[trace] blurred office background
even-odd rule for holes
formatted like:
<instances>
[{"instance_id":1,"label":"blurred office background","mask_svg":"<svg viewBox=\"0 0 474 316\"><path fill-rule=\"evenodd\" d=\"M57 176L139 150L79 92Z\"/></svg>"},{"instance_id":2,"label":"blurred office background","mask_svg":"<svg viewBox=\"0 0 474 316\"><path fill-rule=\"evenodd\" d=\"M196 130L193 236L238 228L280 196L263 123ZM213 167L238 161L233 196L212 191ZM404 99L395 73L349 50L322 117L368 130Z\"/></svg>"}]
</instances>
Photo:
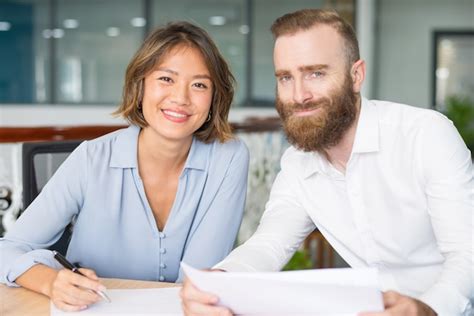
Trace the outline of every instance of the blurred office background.
<instances>
[{"instance_id":1,"label":"blurred office background","mask_svg":"<svg viewBox=\"0 0 474 316\"><path fill-rule=\"evenodd\" d=\"M119 125L125 122L109 116L120 101L125 69L130 59L148 33L158 26L174 20L187 20L198 24L209 32L230 64L238 85L230 119L237 124L246 123L238 132L251 149L252 158L247 214L240 235L241 242L250 235L258 221L272 181L278 169L279 157L287 145L275 122L255 119L277 116L273 108L275 86L272 58L273 40L269 30L272 20L285 13L303 8L334 8L355 27L359 39L362 57L367 63L367 76L363 92L367 98L382 99L446 111L449 98L455 96L456 100L473 107L474 91L474 0L185 0L166 1L162 0L0 0L0 131L7 132L1 127L16 128L98 125ZM10 188L10 200L20 199L22 187L21 178L21 140L0 136L0 187ZM256 131L251 125L269 126ZM7 210L14 209L14 203L10 201ZM467 125L474 124L474 117Z\"/></svg>"}]
</instances>

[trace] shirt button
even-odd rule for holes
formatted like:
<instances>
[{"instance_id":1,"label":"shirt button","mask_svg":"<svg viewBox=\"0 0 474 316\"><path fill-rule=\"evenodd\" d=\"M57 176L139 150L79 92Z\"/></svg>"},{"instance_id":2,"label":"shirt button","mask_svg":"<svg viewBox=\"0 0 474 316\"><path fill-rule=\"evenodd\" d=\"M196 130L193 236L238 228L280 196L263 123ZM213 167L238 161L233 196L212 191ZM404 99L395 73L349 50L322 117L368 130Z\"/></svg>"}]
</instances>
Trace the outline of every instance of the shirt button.
<instances>
[{"instance_id":1,"label":"shirt button","mask_svg":"<svg viewBox=\"0 0 474 316\"><path fill-rule=\"evenodd\" d=\"M161 263L160 265L160 269L161 268L165 269L167 267L165 263Z\"/></svg>"},{"instance_id":2,"label":"shirt button","mask_svg":"<svg viewBox=\"0 0 474 316\"><path fill-rule=\"evenodd\" d=\"M166 253L166 249L164 248L162 248L159 250L161 254L165 254Z\"/></svg>"},{"instance_id":3,"label":"shirt button","mask_svg":"<svg viewBox=\"0 0 474 316\"><path fill-rule=\"evenodd\" d=\"M164 276L161 275L159 278L159 281L164 281L165 280Z\"/></svg>"},{"instance_id":4,"label":"shirt button","mask_svg":"<svg viewBox=\"0 0 474 316\"><path fill-rule=\"evenodd\" d=\"M166 234L162 232L159 234L160 239L161 237L163 240L166 236Z\"/></svg>"}]
</instances>

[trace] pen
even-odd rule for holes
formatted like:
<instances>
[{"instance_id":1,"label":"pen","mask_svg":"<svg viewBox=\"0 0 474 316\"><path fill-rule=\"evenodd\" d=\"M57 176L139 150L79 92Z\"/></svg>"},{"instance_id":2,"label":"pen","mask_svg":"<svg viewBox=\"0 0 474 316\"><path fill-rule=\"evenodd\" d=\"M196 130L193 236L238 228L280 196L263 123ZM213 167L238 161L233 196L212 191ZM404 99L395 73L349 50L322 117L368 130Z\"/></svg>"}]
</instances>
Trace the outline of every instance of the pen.
<instances>
[{"instance_id":1,"label":"pen","mask_svg":"<svg viewBox=\"0 0 474 316\"><path fill-rule=\"evenodd\" d=\"M54 255L54 257L63 267L72 271L73 272L86 277L84 274L79 271L77 267L68 261L63 255L56 251L52 251ZM99 291L91 290L95 292L103 298L110 303L111 301L109 297L102 291Z\"/></svg>"}]
</instances>

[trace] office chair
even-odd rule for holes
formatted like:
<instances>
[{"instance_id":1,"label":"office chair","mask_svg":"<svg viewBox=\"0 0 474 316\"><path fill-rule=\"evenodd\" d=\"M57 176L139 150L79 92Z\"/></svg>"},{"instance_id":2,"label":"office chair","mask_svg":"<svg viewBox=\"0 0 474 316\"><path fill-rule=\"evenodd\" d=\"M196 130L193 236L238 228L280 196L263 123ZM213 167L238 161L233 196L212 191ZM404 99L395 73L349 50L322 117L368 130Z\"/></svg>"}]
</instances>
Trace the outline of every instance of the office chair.
<instances>
[{"instance_id":1,"label":"office chair","mask_svg":"<svg viewBox=\"0 0 474 316\"><path fill-rule=\"evenodd\" d=\"M36 197L40 193L41 189L57 168L64 160L82 141L56 141L54 142L26 142L22 143L22 164L23 202L23 209L26 209ZM51 250L55 250L65 255L68 247L72 232L72 223L65 228L63 234L57 242L50 247ZM47 173L43 173L46 169Z\"/></svg>"}]
</instances>

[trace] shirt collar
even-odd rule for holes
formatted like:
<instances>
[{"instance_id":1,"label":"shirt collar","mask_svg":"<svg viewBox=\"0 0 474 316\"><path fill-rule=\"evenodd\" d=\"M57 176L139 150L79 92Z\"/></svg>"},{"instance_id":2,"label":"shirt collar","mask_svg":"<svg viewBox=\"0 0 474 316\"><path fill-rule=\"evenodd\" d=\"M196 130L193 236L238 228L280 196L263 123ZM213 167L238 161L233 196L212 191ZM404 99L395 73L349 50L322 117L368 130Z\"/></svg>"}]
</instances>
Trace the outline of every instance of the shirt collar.
<instances>
[{"instance_id":1,"label":"shirt collar","mask_svg":"<svg viewBox=\"0 0 474 316\"><path fill-rule=\"evenodd\" d=\"M136 168L137 164L138 136L140 131L140 127L134 125L130 125L127 129L123 130L118 134L113 147L112 146L112 151L110 163L110 167L127 168Z\"/></svg>"},{"instance_id":2,"label":"shirt collar","mask_svg":"<svg viewBox=\"0 0 474 316\"><path fill-rule=\"evenodd\" d=\"M360 153L377 152L379 149L379 122L376 108L375 104L371 102L365 98L362 98L361 107L360 113L353 146L352 153Z\"/></svg>"},{"instance_id":3,"label":"shirt collar","mask_svg":"<svg viewBox=\"0 0 474 316\"><path fill-rule=\"evenodd\" d=\"M357 153L362 153L375 152L379 150L379 124L375 104L362 97L361 100L361 106L360 113L357 125L352 154ZM304 178L307 178L317 172L328 173L331 169L328 161L322 154L316 152L308 153L298 152L304 155L303 161L304 169Z\"/></svg>"},{"instance_id":4,"label":"shirt collar","mask_svg":"<svg viewBox=\"0 0 474 316\"><path fill-rule=\"evenodd\" d=\"M193 137L193 141L190 150L185 164L184 169L188 169L207 170L207 161L211 154L212 147L212 143L210 144L206 144L200 141L195 137Z\"/></svg>"},{"instance_id":5,"label":"shirt collar","mask_svg":"<svg viewBox=\"0 0 474 316\"><path fill-rule=\"evenodd\" d=\"M112 149L112 153L110 163L110 167L127 168L137 168L138 164L137 162L138 136L140 131L140 127L132 125L118 134L114 145ZM205 144L193 137L192 143L185 165L184 169L192 169L205 170L207 164L206 162L211 150L211 144Z\"/></svg>"}]
</instances>

